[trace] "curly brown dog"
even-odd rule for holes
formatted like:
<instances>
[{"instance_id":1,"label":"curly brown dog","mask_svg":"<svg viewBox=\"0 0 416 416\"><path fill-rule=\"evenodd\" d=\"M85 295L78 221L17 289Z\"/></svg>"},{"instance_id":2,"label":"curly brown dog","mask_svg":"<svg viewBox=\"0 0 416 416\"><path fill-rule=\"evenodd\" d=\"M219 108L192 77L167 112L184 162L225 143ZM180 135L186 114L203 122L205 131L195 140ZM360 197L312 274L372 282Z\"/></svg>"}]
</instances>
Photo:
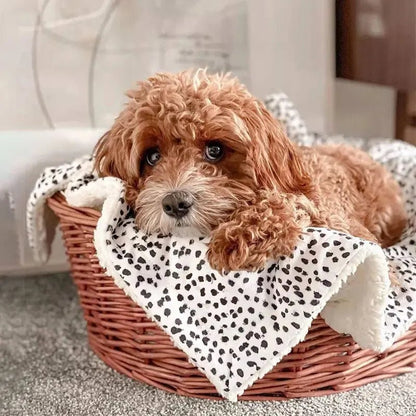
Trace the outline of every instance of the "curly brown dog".
<instances>
[{"instance_id":1,"label":"curly brown dog","mask_svg":"<svg viewBox=\"0 0 416 416\"><path fill-rule=\"evenodd\" d=\"M278 121L274 119L261 102L252 96L236 79L221 75L207 75L204 70L174 74L160 73L139 84L138 88L128 92L130 100L110 130L101 138L96 148L96 168L101 176L116 176L126 182L126 199L136 212L137 225L146 232L176 233L193 230L200 234L211 236L208 255L212 267L222 271L261 268L269 258L290 254L295 247L304 228L311 225L332 228L378 243L384 247L394 244L402 234L406 218L399 187L387 171L362 151L347 146L329 145L310 148L297 146L288 139Z\"/></svg>"}]
</instances>

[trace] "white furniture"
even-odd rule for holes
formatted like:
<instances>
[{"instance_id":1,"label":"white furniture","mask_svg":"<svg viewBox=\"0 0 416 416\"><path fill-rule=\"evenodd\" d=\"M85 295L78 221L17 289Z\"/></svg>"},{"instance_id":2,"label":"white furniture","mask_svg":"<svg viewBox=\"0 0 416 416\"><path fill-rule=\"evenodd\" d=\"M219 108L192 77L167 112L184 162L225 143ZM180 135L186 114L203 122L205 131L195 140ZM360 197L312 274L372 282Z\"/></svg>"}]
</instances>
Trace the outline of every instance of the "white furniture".
<instances>
[{"instance_id":1,"label":"white furniture","mask_svg":"<svg viewBox=\"0 0 416 416\"><path fill-rule=\"evenodd\" d=\"M78 156L91 153L95 143L102 134L104 130L78 129L70 130L58 129L60 130L12 131L0 131L0 143L1 147L0 158L0 274L63 270L67 268L60 237L56 239L51 259L47 266L40 266L35 264L26 238L25 225L26 202L36 180L45 167L56 165L72 160Z\"/></svg>"}]
</instances>

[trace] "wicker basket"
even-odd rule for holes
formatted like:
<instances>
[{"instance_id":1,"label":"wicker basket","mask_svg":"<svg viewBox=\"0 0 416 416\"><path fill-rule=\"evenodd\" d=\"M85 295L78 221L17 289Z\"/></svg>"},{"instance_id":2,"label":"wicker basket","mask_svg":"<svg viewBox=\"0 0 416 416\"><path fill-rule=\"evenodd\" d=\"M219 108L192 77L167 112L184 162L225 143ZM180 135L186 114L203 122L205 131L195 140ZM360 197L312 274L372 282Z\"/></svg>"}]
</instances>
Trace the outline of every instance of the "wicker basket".
<instances>
[{"instance_id":1,"label":"wicker basket","mask_svg":"<svg viewBox=\"0 0 416 416\"><path fill-rule=\"evenodd\" d=\"M93 234L100 213L92 209L70 207L60 193L47 201L49 206L59 218L74 281L77 287L87 326L90 346L97 355L111 367L130 377L170 392L193 397L215 399L220 398L214 387L200 371L188 362L187 356L173 345L168 335L149 319L141 308L127 297L102 270L97 259L93 242ZM316 318L305 340L299 344L271 371L246 391L239 400L280 400L311 396L318 396L352 389L370 382L416 370L416 324L387 351L381 354L359 348L350 336L337 333L327 326L321 318Z\"/></svg>"}]
</instances>

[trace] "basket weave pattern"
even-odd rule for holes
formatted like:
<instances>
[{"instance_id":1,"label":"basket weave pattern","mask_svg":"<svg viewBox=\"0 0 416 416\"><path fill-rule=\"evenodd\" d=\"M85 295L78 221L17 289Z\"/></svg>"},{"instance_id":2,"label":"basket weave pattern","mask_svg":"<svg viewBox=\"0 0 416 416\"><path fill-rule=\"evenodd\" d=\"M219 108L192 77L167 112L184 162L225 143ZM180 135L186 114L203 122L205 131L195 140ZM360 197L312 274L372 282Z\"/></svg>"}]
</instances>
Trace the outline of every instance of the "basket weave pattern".
<instances>
[{"instance_id":1,"label":"basket weave pattern","mask_svg":"<svg viewBox=\"0 0 416 416\"><path fill-rule=\"evenodd\" d=\"M188 362L187 356L173 345L168 335L146 316L145 312L127 296L100 267L93 242L93 235L100 212L89 208L77 208L69 206L61 194L57 194L47 202L59 219L73 278L77 288L87 327L90 346L97 355L112 368L132 378L167 391L187 396L202 398L219 399L216 389L200 371ZM316 318L313 323L304 341L298 345L266 375L251 386L238 400L281 400L292 398L323 395L348 390L378 380L416 370L416 324L387 351L381 354L359 348L350 336L339 334L328 327L321 318Z\"/></svg>"}]
</instances>

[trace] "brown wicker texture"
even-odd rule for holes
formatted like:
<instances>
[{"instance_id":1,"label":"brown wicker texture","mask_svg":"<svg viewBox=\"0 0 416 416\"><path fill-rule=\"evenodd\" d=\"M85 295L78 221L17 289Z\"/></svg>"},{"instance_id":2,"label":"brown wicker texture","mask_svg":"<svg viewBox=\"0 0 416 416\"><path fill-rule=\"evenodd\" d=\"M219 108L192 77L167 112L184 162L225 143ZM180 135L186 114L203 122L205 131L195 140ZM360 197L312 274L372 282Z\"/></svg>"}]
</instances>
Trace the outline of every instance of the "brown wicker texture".
<instances>
[{"instance_id":1,"label":"brown wicker texture","mask_svg":"<svg viewBox=\"0 0 416 416\"><path fill-rule=\"evenodd\" d=\"M173 345L169 337L157 325L147 318L143 310L126 296L103 271L98 262L93 241L93 234L100 213L92 209L70 207L62 195L58 194L48 200L49 207L58 215L74 281L77 287L87 326L90 346L99 357L111 367L132 378L167 391L187 396L214 399L220 398L214 387L200 371L188 362L187 356ZM327 326L322 318L316 318L305 340L297 346L265 376L246 391L239 400L282 400L293 398L324 395L348 390L375 381L416 370L416 324L387 351L381 354L359 348L350 336L337 333Z\"/></svg>"}]
</instances>

